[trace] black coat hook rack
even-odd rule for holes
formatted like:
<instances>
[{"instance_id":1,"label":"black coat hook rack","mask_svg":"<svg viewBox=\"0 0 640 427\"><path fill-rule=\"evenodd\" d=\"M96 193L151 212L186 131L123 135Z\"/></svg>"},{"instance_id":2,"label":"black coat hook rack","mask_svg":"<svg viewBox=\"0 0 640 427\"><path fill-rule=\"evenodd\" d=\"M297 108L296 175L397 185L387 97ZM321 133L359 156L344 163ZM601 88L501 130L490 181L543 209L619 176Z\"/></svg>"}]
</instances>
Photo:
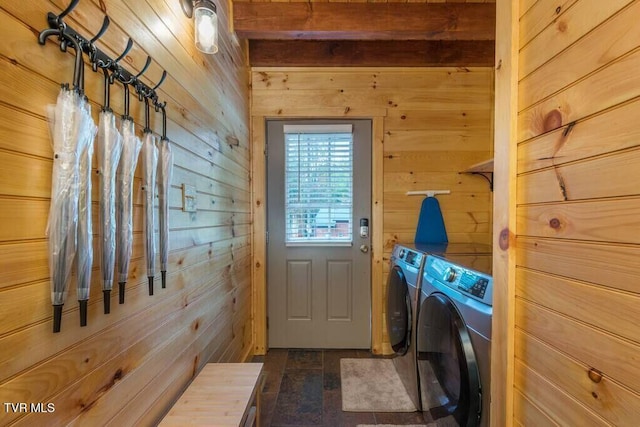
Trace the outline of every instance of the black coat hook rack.
<instances>
[{"instance_id":1,"label":"black coat hook rack","mask_svg":"<svg viewBox=\"0 0 640 427\"><path fill-rule=\"evenodd\" d=\"M160 81L152 88L138 79L148 70L152 58L148 56L145 65L139 73L133 74L118 63L123 59L133 46L133 41L129 38L127 45L123 53L114 60L94 45L107 30L111 21L106 15L104 19L102 26L98 33L90 39L86 38L64 22L63 18L73 11L78 4L80 0L72 0L68 7L59 15L49 12L47 18L49 28L40 32L38 38L39 44L44 45L49 36L58 36L61 51L66 51L67 47L71 46L77 51L76 69L82 68L77 62L82 62L81 52L87 55L94 71L102 68L106 79L107 70L111 71L109 84L116 80L124 85L126 90L130 84L134 88L140 100L148 102L150 100L153 105L158 104L158 97L156 90L162 83L166 77L164 69ZM128 104L126 110L125 114L128 115Z\"/></svg>"}]
</instances>

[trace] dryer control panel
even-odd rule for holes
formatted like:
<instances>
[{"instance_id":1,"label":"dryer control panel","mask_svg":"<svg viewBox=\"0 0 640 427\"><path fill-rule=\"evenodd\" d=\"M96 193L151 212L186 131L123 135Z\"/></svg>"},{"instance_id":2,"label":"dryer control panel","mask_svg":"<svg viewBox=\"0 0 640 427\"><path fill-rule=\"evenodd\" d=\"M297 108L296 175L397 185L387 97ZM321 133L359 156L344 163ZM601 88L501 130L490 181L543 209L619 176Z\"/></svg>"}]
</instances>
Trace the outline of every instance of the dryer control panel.
<instances>
[{"instance_id":1,"label":"dryer control panel","mask_svg":"<svg viewBox=\"0 0 640 427\"><path fill-rule=\"evenodd\" d=\"M488 305L492 305L492 277L480 272L462 267L436 255L431 255L427 257L424 275L432 278L461 293Z\"/></svg>"},{"instance_id":2,"label":"dryer control panel","mask_svg":"<svg viewBox=\"0 0 640 427\"><path fill-rule=\"evenodd\" d=\"M473 295L482 299L484 298L485 294L489 281L488 279L477 275L472 273L468 271L464 271L461 276L458 284L458 288Z\"/></svg>"}]
</instances>

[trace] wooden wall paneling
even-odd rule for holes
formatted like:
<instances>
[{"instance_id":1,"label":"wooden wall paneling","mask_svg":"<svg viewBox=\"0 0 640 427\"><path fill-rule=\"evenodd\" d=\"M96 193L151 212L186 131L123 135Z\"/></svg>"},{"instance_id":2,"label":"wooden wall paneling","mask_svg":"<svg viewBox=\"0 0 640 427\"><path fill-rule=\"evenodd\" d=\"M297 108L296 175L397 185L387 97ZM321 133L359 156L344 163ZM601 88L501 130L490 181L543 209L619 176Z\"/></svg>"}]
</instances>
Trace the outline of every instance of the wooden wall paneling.
<instances>
[{"instance_id":1,"label":"wooden wall paneling","mask_svg":"<svg viewBox=\"0 0 640 427\"><path fill-rule=\"evenodd\" d=\"M19 397L25 399L29 397L44 399L47 394L36 394L46 382L35 388L33 384L43 380L43 373L55 372L59 369L69 373L69 377L55 376L54 387L65 385L64 381L74 382L73 372L87 373L137 340L144 331L162 320L163 316L177 310L183 310L186 305L199 298L204 293L211 291L211 277L229 278L226 272L232 260L220 250L217 255L223 265L215 267L206 259L200 263L169 274L168 280L174 289L182 292L172 294L166 290L159 290L161 297L156 301L151 301L147 298L141 298L147 291L143 280L140 286L127 287L127 302L121 306L113 307L119 316L98 316L95 321L89 323L81 344L72 351L61 353L23 375L14 377L37 359L42 350L53 346L57 342L52 339L46 340L38 346L32 345L35 354L29 357L16 357L15 349L34 332L27 330L17 332L2 339L7 346L2 354L3 363L6 368L3 372L2 380L13 377L7 385L9 391L0 388L0 395L7 398L18 390L23 390ZM77 313L72 318L64 317L63 322L70 326L77 323ZM131 322L123 332L122 325L127 319ZM54 347L47 355L49 359L56 354ZM68 335L62 338L70 342L75 338ZM32 329L39 329L43 325L36 325ZM96 330L101 331L98 335L92 333Z\"/></svg>"},{"instance_id":2,"label":"wooden wall paneling","mask_svg":"<svg viewBox=\"0 0 640 427\"><path fill-rule=\"evenodd\" d=\"M584 242L543 238L531 238L522 236L517 243L518 265L531 269L545 272L587 282L606 285L607 287L631 292L639 291L636 284L640 275L640 266L637 261L640 256L640 247L636 246L615 244L610 242L601 243L593 242ZM615 268L611 268L611 259L615 259Z\"/></svg>"},{"instance_id":3,"label":"wooden wall paneling","mask_svg":"<svg viewBox=\"0 0 640 427\"><path fill-rule=\"evenodd\" d=\"M494 185L492 234L493 250L493 259L492 272L494 279L491 362L491 394L490 425L496 427L514 423L514 346L515 308L513 302L515 298L515 249L517 227L515 219L516 198L517 106L517 91L519 31L518 20L521 13L519 2L497 1L496 16L495 110L493 115L495 132L494 139ZM530 3L523 2L523 9Z\"/></svg>"},{"instance_id":4,"label":"wooden wall paneling","mask_svg":"<svg viewBox=\"0 0 640 427\"><path fill-rule=\"evenodd\" d=\"M267 335L267 315L266 250L266 197L267 193L266 186L266 127L265 118L260 116L253 116L251 129L252 135L252 214L253 218L252 229L252 288L254 305L252 314L254 333L254 350L256 354L265 354L268 348Z\"/></svg>"},{"instance_id":5,"label":"wooden wall paneling","mask_svg":"<svg viewBox=\"0 0 640 427\"><path fill-rule=\"evenodd\" d=\"M95 261L88 327L79 329L74 290L70 291L63 317L63 332L54 336L51 332L45 228L49 202L48 185L51 175L51 150L44 106L55 102L60 82L71 80L73 54L61 54L53 38L40 47L34 35L46 26L44 17L49 9L56 12L69 3L64 0L42 2L31 0L20 3L4 3L0 8L0 33L5 41L0 49L0 163L11 176L1 176L8 183L0 191L4 227L0 232L0 250L4 255L0 288L2 315L8 320L0 333L2 369L0 394L5 402L27 401L56 402L56 415L22 414L18 424L54 424L69 421L106 424L123 405L112 404L117 399L128 404L126 419L158 419L168 404L217 349L224 348L224 357L237 361L251 355L251 336L245 333L250 323L249 307L250 201L248 123L248 88L243 46L225 32L226 24L221 22L221 54L207 58L196 52L185 29L193 25L171 1L124 2L115 0L106 5L113 24L97 44L109 54L117 57L131 35L135 46L123 62L129 70L137 73L149 54L154 60L142 80L154 85L164 68L170 72L159 92L160 99L168 101L168 136L172 141L176 158L174 181L170 190L171 264L167 289L157 288L155 297L148 297L143 270L140 180L136 177L134 197L134 250L125 306L112 303L112 314L102 315L98 256ZM102 22L104 2L82 2L65 20L86 36L95 33ZM197 183L199 212L194 215L181 212L181 180ZM102 99L102 76L86 70L86 89L96 120ZM118 83L112 89L112 106L118 115L122 112L122 90ZM139 130L143 121L143 106L132 96L131 111ZM151 114L151 128L160 132L159 114ZM165 371L182 373L170 378L158 374ZM226 5L219 5L220 15L226 16ZM29 310L15 309L16 300ZM155 31L173 25L170 31ZM94 184L94 204L98 195Z\"/></svg>"},{"instance_id":6,"label":"wooden wall paneling","mask_svg":"<svg viewBox=\"0 0 640 427\"><path fill-rule=\"evenodd\" d=\"M391 109L418 111L423 114L438 114L447 115L447 119L451 120L452 111L463 113L472 111L476 114L491 114L490 104L493 98L489 88L476 86L472 87L458 87L451 85L446 92L437 87L429 88L417 88L410 92L404 91L398 94L396 89L387 89L373 88L353 89L349 87L344 87L311 89L296 91L290 89L274 90L269 91L270 96L283 98L283 105L346 105L363 108L369 105L385 106ZM252 105L253 111L260 112L268 109L274 103L267 97L258 97Z\"/></svg>"},{"instance_id":7,"label":"wooden wall paneling","mask_svg":"<svg viewBox=\"0 0 640 427\"><path fill-rule=\"evenodd\" d=\"M182 309L164 318L156 318L154 323L146 323L142 339L132 344L121 353L112 354L122 350L117 341L110 342L113 348L110 360L100 353L111 353L97 347L91 352L99 355L100 359L108 362L98 366L95 372L88 380L70 385L55 397L56 408L67 421L79 415L91 424L100 424L102 420L107 420L125 404L134 397L140 384L145 384L155 376L162 363L171 363L170 356L188 347L198 330L193 326L201 322L206 325L214 319L199 318L198 313L204 310L187 310ZM28 414L20 421L26 423L44 421L49 414ZM207 303L207 297L192 301L196 309ZM83 415L83 409L87 406L91 407L91 411ZM101 341L100 346L108 345L106 341ZM219 310L209 312L211 317ZM125 335L121 329L120 334Z\"/></svg>"},{"instance_id":8,"label":"wooden wall paneling","mask_svg":"<svg viewBox=\"0 0 640 427\"><path fill-rule=\"evenodd\" d=\"M525 206L517 208L517 221L518 233L524 236L553 237L560 239L567 239L636 244L640 243L640 225L637 220L640 210L640 205L637 198L622 198L620 199L600 200L584 202L567 202L560 204L549 204Z\"/></svg>"},{"instance_id":9,"label":"wooden wall paneling","mask_svg":"<svg viewBox=\"0 0 640 427\"><path fill-rule=\"evenodd\" d=\"M517 417L514 421L514 425L519 426L535 425L541 427L555 427L560 426L552 420L539 408L532 402L525 397L517 388L514 392L514 411Z\"/></svg>"},{"instance_id":10,"label":"wooden wall paneling","mask_svg":"<svg viewBox=\"0 0 640 427\"><path fill-rule=\"evenodd\" d=\"M490 234L490 212L486 210L481 212L465 211L443 211L443 216L445 219L445 227L447 223L454 229L463 232L471 233L476 232ZM419 211L410 213L404 212L392 212L384 212L384 223L383 225L385 229L409 232L411 231L415 232L419 215Z\"/></svg>"},{"instance_id":11,"label":"wooden wall paneling","mask_svg":"<svg viewBox=\"0 0 640 427\"><path fill-rule=\"evenodd\" d=\"M516 293L518 297L578 320L595 328L614 333L619 336L635 342L640 343L640 335L637 330L634 320L638 318L640 295L611 289L593 284L574 281L540 272L519 268L517 272L517 284ZM572 300L571 304L565 303Z\"/></svg>"},{"instance_id":12,"label":"wooden wall paneling","mask_svg":"<svg viewBox=\"0 0 640 427\"><path fill-rule=\"evenodd\" d=\"M640 95L640 78L634 73L629 73L628 70L640 67L640 50L630 55L625 56L585 79L557 94L520 113L518 120L518 140L521 141L555 129L561 126L584 118L634 98Z\"/></svg>"},{"instance_id":13,"label":"wooden wall paneling","mask_svg":"<svg viewBox=\"0 0 640 427\"><path fill-rule=\"evenodd\" d=\"M109 418L120 425L139 425L136 420L145 415L151 418L158 418L165 413L165 408L156 407L154 412L149 406L137 404L138 401L153 402L167 389L173 394L180 392L179 384L189 381L197 373L202 362L199 356L202 350L210 340L214 330L226 326L223 321L203 325L202 333L197 334L198 338L189 346L185 346L180 337L172 341L160 352L155 352L153 357L148 360L146 366L141 367L145 371L141 375L146 374L146 378L141 378L146 386L136 394L127 395L129 390L127 386L131 384L136 388L136 378L130 377L126 383L124 379L110 390L109 396L112 400L113 404L104 399L100 401L100 407L96 409L95 414L82 414L74 420L75 425L84 425L93 423L102 418ZM167 361L180 367L168 375L157 375ZM228 305L219 311L223 318L229 316Z\"/></svg>"},{"instance_id":14,"label":"wooden wall paneling","mask_svg":"<svg viewBox=\"0 0 640 427\"><path fill-rule=\"evenodd\" d=\"M635 99L585 119L581 119L573 125L569 124L520 144L518 148L518 169L521 174L545 167L560 165L573 161L638 146L640 131L635 123L635 119L640 113L640 100Z\"/></svg>"},{"instance_id":15,"label":"wooden wall paneling","mask_svg":"<svg viewBox=\"0 0 640 427\"><path fill-rule=\"evenodd\" d=\"M519 108L524 109L538 100L542 99L581 79L610 62L637 49L640 36L640 31L635 24L640 12L640 4L636 2L631 2L622 10L593 31L587 34L558 55L553 57L542 67L531 73L520 82L519 89Z\"/></svg>"},{"instance_id":16,"label":"wooden wall paneling","mask_svg":"<svg viewBox=\"0 0 640 427\"><path fill-rule=\"evenodd\" d=\"M557 54L595 28L627 5L632 0L612 0L605 3L595 0L580 0L571 7L562 11L557 17L547 16L550 24L541 33L522 48L520 53L519 78L523 78L542 65L549 59ZM521 28L528 27L524 16ZM549 5L550 9L558 6Z\"/></svg>"},{"instance_id":17,"label":"wooden wall paneling","mask_svg":"<svg viewBox=\"0 0 640 427\"><path fill-rule=\"evenodd\" d=\"M220 310L211 310L212 313L219 313L212 319L200 318L190 324L189 332L193 333L194 329L202 332L194 343L195 350L187 348L182 352L178 351L174 353L182 362L183 370L167 375L157 376L149 383L145 389L139 391L139 395L143 395L147 399L153 399L153 404L148 408L142 408L136 407L136 401L123 402L117 415L113 418L113 422L122 425L154 425L168 409L168 405L174 402L171 396L177 396L182 390L182 384L193 379L202 365L212 358L211 345L219 344L222 339L216 335L228 333L231 329L229 322L233 315L233 302L231 293L227 293L219 302L225 306ZM237 265L242 266L244 274L246 274L249 261L249 253ZM168 389L174 392L168 394L160 391ZM245 280L244 288L248 289L248 280ZM162 366L163 361L158 359L157 363ZM213 341L208 337L216 337ZM241 360L239 358L226 360ZM242 297L247 300L248 295Z\"/></svg>"},{"instance_id":18,"label":"wooden wall paneling","mask_svg":"<svg viewBox=\"0 0 640 427\"><path fill-rule=\"evenodd\" d=\"M521 23L520 32L519 49L521 49L548 26L552 24L557 18L574 4L578 0L564 0L560 2L549 0L535 1L528 5L524 5L525 1L520 0L520 8L522 15L520 18Z\"/></svg>"},{"instance_id":19,"label":"wooden wall paneling","mask_svg":"<svg viewBox=\"0 0 640 427\"><path fill-rule=\"evenodd\" d=\"M372 179L371 244L372 248L371 281L371 310L372 314L371 335L371 349L374 354L384 354L387 350L383 347L384 341L384 323L382 313L386 312L383 304L386 297L383 269L384 262L383 233L384 229L379 224L384 220L385 202L383 181L384 167L383 155L384 149L384 119L378 117L373 119L372 128L372 162L371 173Z\"/></svg>"},{"instance_id":20,"label":"wooden wall paneling","mask_svg":"<svg viewBox=\"0 0 640 427\"><path fill-rule=\"evenodd\" d=\"M393 246L397 243L413 241L415 234L415 230L407 231L399 231L395 231L390 233L384 233L384 249L385 261L388 262ZM461 243L478 243L485 244L490 246L492 244L492 240L491 236L487 236L486 233L472 233L454 232L456 233L447 232L449 240Z\"/></svg>"},{"instance_id":21,"label":"wooden wall paneling","mask_svg":"<svg viewBox=\"0 0 640 427\"><path fill-rule=\"evenodd\" d=\"M353 79L353 70L345 67L318 67L314 68L296 67L269 68L259 67L252 67L252 93L262 90L306 90L313 88L361 90L362 89L378 89L398 95L400 91L393 89L401 89L410 86L416 89L440 88L444 87L455 88L461 86L480 88L491 84L492 76L491 70L484 67L435 67L418 69L397 67L367 67L359 68L359 79ZM422 108L429 108L426 104Z\"/></svg>"},{"instance_id":22,"label":"wooden wall paneling","mask_svg":"<svg viewBox=\"0 0 640 427\"><path fill-rule=\"evenodd\" d=\"M495 3L495 0L416 0L415 3ZM336 2L354 3L361 2L360 0L337 0ZM380 3L395 3L402 2L404 1L392 0L381 0ZM261 2L264 0L233 0L239 2ZM307 2L307 0L292 0L292 2ZM269 1L279 1L277 0L266 0ZM322 0L316 0L319 1L324 1ZM531 1L533 0L526 0Z\"/></svg>"},{"instance_id":23,"label":"wooden wall paneling","mask_svg":"<svg viewBox=\"0 0 640 427\"><path fill-rule=\"evenodd\" d=\"M519 83L512 83L512 90L517 90L517 117L518 163L516 227L517 235L516 357L517 361L515 419L524 424L546 424L551 417L557 424L622 425L635 423L640 405L640 373L618 367L635 367L639 338L623 313L636 303L639 272L637 265L640 229L637 222L638 190L628 182L638 181L637 136L635 126L639 83L628 70L637 66L639 48L636 20L639 2L623 0L605 4L591 0L567 1L560 3L523 0L520 23ZM590 368L602 373L602 380L588 378ZM522 402L532 402L539 411L533 412Z\"/></svg>"},{"instance_id":24,"label":"wooden wall paneling","mask_svg":"<svg viewBox=\"0 0 640 427\"><path fill-rule=\"evenodd\" d=\"M487 206L491 206L491 196L489 193L481 192L482 188L477 192L461 192L454 198L447 197L446 195L438 196L440 206L442 211L461 211L465 210L476 211L480 211L487 210ZM392 192L390 188L384 194L385 211L390 212L411 212L415 213L419 211L424 197L422 196L407 196L403 189L398 189Z\"/></svg>"},{"instance_id":25,"label":"wooden wall paneling","mask_svg":"<svg viewBox=\"0 0 640 427\"><path fill-rule=\"evenodd\" d=\"M520 18L539 0L521 0L519 1L518 14L518 18Z\"/></svg>"},{"instance_id":26,"label":"wooden wall paneling","mask_svg":"<svg viewBox=\"0 0 640 427\"><path fill-rule=\"evenodd\" d=\"M613 425L634 425L640 413L640 401L636 393L605 376L598 382L591 381L589 374L591 367L574 359L528 334L518 329L516 330L517 350L516 357L520 360L525 360L528 368L545 378L567 392L582 404L600 415Z\"/></svg>"},{"instance_id":27,"label":"wooden wall paneling","mask_svg":"<svg viewBox=\"0 0 640 427\"><path fill-rule=\"evenodd\" d=\"M385 188L394 190L401 189L403 192L415 190L424 190L425 182L431 187L437 186L440 189L454 189L461 188L463 193L489 191L489 186L485 180L476 176L465 174L459 174L456 169L455 174L444 172L417 172L412 174L408 173L389 173L385 174Z\"/></svg>"},{"instance_id":28,"label":"wooden wall paneling","mask_svg":"<svg viewBox=\"0 0 640 427\"><path fill-rule=\"evenodd\" d=\"M521 329L559 350L570 355L574 358L608 376L613 380L633 390L637 390L640 383L640 378L637 364L628 363L639 351L638 343L627 340L599 329L594 328L578 320L574 320L556 312L523 300L517 299L516 304L517 323Z\"/></svg>"},{"instance_id":29,"label":"wooden wall paneling","mask_svg":"<svg viewBox=\"0 0 640 427\"><path fill-rule=\"evenodd\" d=\"M632 196L640 194L637 183L640 179L640 170L638 166L640 162L640 148L618 152L613 154L543 170L533 173L518 176L518 186L524 190L518 193L518 204L529 203L554 202L625 196Z\"/></svg>"},{"instance_id":30,"label":"wooden wall paneling","mask_svg":"<svg viewBox=\"0 0 640 427\"><path fill-rule=\"evenodd\" d=\"M435 129L422 129L418 130L401 130L387 131L385 134L385 146L387 151L397 152L406 151L418 151L422 149L427 145L431 151L480 151L485 152L486 150L483 144L486 140L487 136L470 130L464 129L457 130Z\"/></svg>"},{"instance_id":31,"label":"wooden wall paneling","mask_svg":"<svg viewBox=\"0 0 640 427\"><path fill-rule=\"evenodd\" d=\"M556 422L560 425L578 425L601 426L608 426L608 423L593 412L587 409L574 399L533 371L520 361L516 359L515 366L515 383L518 388L522 389L533 390L526 395L531 400Z\"/></svg>"}]
</instances>

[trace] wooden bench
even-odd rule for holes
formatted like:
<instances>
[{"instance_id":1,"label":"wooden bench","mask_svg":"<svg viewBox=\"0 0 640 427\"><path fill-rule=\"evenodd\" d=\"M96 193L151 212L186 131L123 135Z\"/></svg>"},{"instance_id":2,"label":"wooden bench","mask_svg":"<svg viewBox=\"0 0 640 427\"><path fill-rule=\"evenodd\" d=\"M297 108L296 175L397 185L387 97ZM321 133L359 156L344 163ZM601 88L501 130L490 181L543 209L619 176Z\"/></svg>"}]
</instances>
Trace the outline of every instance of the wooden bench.
<instances>
[{"instance_id":1,"label":"wooden bench","mask_svg":"<svg viewBox=\"0 0 640 427\"><path fill-rule=\"evenodd\" d=\"M260 394L262 386L262 363L208 363L191 383L161 422L159 426L194 425L246 427L259 427L260 403Z\"/></svg>"}]
</instances>

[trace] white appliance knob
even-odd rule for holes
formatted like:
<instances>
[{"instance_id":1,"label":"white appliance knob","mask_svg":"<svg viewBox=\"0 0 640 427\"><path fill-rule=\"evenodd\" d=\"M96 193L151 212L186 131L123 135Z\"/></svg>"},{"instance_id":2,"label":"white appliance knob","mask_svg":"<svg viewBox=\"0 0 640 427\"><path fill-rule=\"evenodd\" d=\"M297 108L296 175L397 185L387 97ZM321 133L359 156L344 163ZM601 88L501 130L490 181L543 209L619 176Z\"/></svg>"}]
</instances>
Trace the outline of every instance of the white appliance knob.
<instances>
[{"instance_id":1,"label":"white appliance knob","mask_svg":"<svg viewBox=\"0 0 640 427\"><path fill-rule=\"evenodd\" d=\"M454 281L456 277L457 273L455 269L451 267L447 267L444 272L443 275L443 280L450 283Z\"/></svg>"}]
</instances>

